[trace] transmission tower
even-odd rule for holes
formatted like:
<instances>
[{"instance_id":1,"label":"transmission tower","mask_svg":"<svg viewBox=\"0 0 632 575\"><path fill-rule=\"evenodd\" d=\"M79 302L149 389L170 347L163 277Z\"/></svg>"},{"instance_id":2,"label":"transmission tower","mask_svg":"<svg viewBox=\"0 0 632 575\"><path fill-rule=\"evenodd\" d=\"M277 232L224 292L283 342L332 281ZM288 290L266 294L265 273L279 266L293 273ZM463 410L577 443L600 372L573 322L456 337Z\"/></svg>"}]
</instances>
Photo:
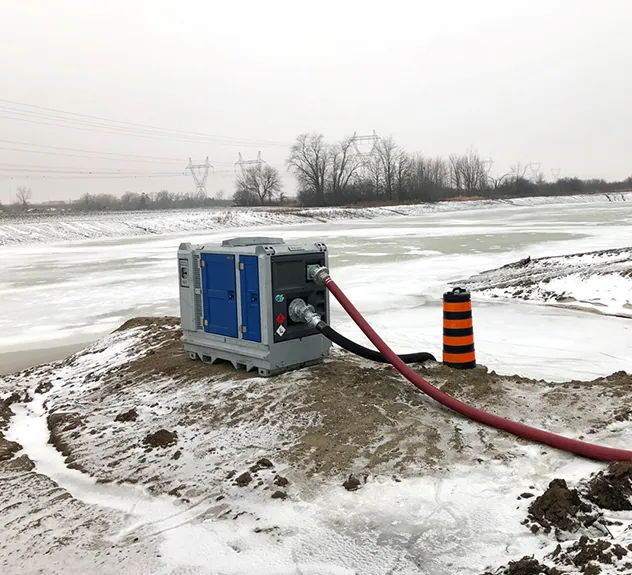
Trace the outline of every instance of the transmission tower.
<instances>
[{"instance_id":1,"label":"transmission tower","mask_svg":"<svg viewBox=\"0 0 632 575\"><path fill-rule=\"evenodd\" d=\"M540 171L541 162L537 161L539 162L530 162L526 167L530 170L532 179L535 181L536 177L539 175Z\"/></svg>"},{"instance_id":2,"label":"transmission tower","mask_svg":"<svg viewBox=\"0 0 632 575\"><path fill-rule=\"evenodd\" d=\"M556 182L559 178L559 177L561 170L560 168L555 168L550 170L553 177L555 180Z\"/></svg>"},{"instance_id":3,"label":"transmission tower","mask_svg":"<svg viewBox=\"0 0 632 575\"><path fill-rule=\"evenodd\" d=\"M489 176L489 174L494 163L493 159L491 157L487 159L482 161L483 166L486 176Z\"/></svg>"},{"instance_id":4,"label":"transmission tower","mask_svg":"<svg viewBox=\"0 0 632 575\"><path fill-rule=\"evenodd\" d=\"M238 154L238 160L235 164L235 171L237 172L239 168L242 174L243 174L247 166L251 166L253 165L259 167L265 162L261 157L261 151L259 151L255 160L244 160L241 153Z\"/></svg>"},{"instance_id":5,"label":"transmission tower","mask_svg":"<svg viewBox=\"0 0 632 575\"><path fill-rule=\"evenodd\" d=\"M189 164L184 171L190 171L196 186L196 194L201 194L205 196L207 195L206 186L206 182L208 177L209 169L214 169L212 165L209 163L209 159L207 155L205 162L202 164L193 164L191 158L189 158Z\"/></svg>"},{"instance_id":6,"label":"transmission tower","mask_svg":"<svg viewBox=\"0 0 632 575\"><path fill-rule=\"evenodd\" d=\"M377 150L377 145L380 139L380 138L376 133L374 129L372 135L358 136L355 131L351 141L355 151L355 155L359 158L363 164L368 164L368 159L374 156ZM362 144L365 151L361 151L358 144ZM369 151L366 151L367 147Z\"/></svg>"}]
</instances>

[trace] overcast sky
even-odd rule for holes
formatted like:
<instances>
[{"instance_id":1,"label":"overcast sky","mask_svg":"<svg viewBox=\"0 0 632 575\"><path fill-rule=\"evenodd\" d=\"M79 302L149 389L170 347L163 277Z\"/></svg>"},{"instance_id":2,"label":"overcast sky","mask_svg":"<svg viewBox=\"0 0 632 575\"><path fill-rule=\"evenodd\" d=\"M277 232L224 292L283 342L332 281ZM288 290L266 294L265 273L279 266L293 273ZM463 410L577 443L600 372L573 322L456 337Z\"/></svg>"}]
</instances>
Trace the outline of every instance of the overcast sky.
<instances>
[{"instance_id":1,"label":"overcast sky","mask_svg":"<svg viewBox=\"0 0 632 575\"><path fill-rule=\"evenodd\" d=\"M75 198L85 192L188 191L194 188L190 177L181 176L190 156L197 162L208 156L215 169L207 185L210 196L220 188L231 194L238 152L247 160L261 150L263 159L282 169L289 143L301 132L318 131L333 140L352 133L390 135L411 152L446 155L472 146L494 161L492 173L503 174L514 163L540 162L547 177L556 168L565 176L623 178L632 174L632 2L628 0L464 1L278 1L126 0L3 0L0 15L0 201L10 201L18 184L32 187L34 201ZM52 112L43 108L187 132L177 139L147 128ZM109 177L115 170L142 177L119 179ZM98 177L79 179L84 171L101 172Z\"/></svg>"}]
</instances>

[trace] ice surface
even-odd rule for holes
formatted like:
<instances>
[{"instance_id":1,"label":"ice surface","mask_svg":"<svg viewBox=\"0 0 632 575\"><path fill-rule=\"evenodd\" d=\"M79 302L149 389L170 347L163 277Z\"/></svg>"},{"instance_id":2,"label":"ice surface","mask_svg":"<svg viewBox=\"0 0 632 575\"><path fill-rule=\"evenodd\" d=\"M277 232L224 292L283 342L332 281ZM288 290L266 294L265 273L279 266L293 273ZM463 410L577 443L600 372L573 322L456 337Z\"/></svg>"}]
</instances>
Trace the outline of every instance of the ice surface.
<instances>
[{"instance_id":1,"label":"ice surface","mask_svg":"<svg viewBox=\"0 0 632 575\"><path fill-rule=\"evenodd\" d=\"M0 253L0 352L12 352L93 340L135 315L179 315L175 254L180 241L212 242L238 235L281 235L288 241L326 240L330 250L332 275L394 349L403 352L427 350L440 355L441 335L440 297L450 282L530 256L534 257L565 254L632 245L632 227L627 223L632 213L632 202L517 207L517 199L508 208L493 204L486 208L350 221L236 229L173 235L3 247ZM478 359L494 369L550 379L589 378L628 368L632 345L630 321L590 316L579 311L547 309L534 304L476 301L474 314ZM345 334L367 343L346 315L334 303L333 324Z\"/></svg>"}]
</instances>

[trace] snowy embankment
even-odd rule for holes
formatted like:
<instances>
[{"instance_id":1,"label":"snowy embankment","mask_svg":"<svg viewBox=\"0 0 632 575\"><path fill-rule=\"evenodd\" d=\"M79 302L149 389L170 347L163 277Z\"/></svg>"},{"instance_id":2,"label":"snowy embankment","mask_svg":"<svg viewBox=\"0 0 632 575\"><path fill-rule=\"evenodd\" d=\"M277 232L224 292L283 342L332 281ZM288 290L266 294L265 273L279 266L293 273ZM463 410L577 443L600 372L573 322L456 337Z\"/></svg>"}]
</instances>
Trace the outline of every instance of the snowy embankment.
<instances>
[{"instance_id":1,"label":"snowy embankment","mask_svg":"<svg viewBox=\"0 0 632 575\"><path fill-rule=\"evenodd\" d=\"M437 406L389 369L337 352L323 365L264 380L224 366L189 361L182 350L177 318L137 319L67 360L0 379L0 507L0 532L4 533L1 573L83 573L90 562L94 573L119 573L122 561L127 573L268 575L479 574L485 572L528 575L549 572L621 574L632 567L632 465L624 464L608 468L475 424ZM632 441L632 376L621 372L592 382L554 384L479 370L463 372L435 364L422 368L425 377L448 393L481 408L565 435L628 449Z\"/></svg>"},{"instance_id":2,"label":"snowy embankment","mask_svg":"<svg viewBox=\"0 0 632 575\"><path fill-rule=\"evenodd\" d=\"M148 212L131 212L61 215L36 215L12 218L0 218L0 245L32 243L176 233L216 229L253 227L267 225L289 225L315 221L325 222L349 219L368 219L391 216L414 216L429 213L471 210L507 206L519 207L558 204L577 204L601 202L632 202L632 192L557 197L541 197L500 200L450 201L426 204L385 207L355 208L269 209L262 208L189 210Z\"/></svg>"},{"instance_id":3,"label":"snowy embankment","mask_svg":"<svg viewBox=\"0 0 632 575\"><path fill-rule=\"evenodd\" d=\"M527 258L494 270L487 271L455 283L481 296L491 298L516 298L585 310L606 314L632 318L632 247L626 248L603 250L579 254L532 259Z\"/></svg>"}]
</instances>

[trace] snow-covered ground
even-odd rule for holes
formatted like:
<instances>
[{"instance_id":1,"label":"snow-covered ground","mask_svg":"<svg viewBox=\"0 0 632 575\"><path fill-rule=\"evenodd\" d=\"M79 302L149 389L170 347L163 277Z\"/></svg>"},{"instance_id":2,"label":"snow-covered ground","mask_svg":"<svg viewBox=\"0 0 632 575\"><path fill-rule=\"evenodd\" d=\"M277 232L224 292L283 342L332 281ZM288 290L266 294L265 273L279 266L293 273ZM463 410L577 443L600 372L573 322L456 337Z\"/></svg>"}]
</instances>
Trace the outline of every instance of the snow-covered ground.
<instances>
[{"instance_id":1,"label":"snow-covered ground","mask_svg":"<svg viewBox=\"0 0 632 575\"><path fill-rule=\"evenodd\" d=\"M504 200L454 201L426 204L386 207L354 208L276 209L216 209L151 212L133 212L63 215L31 215L25 217L0 219L0 246L14 244L35 243L149 235L159 235L207 230L277 225L289 225L315 221L325 222L345 220L368 220L396 215L415 216L426 214L498 208L498 206L512 206L519 207L534 206L632 202L632 192L616 192L618 193L557 197L520 198Z\"/></svg>"},{"instance_id":2,"label":"snow-covered ground","mask_svg":"<svg viewBox=\"0 0 632 575\"><path fill-rule=\"evenodd\" d=\"M176 319L140 321L99 341L67 361L0 379L0 397L28 390L30 402L17 398L5 437L22 445L16 456L29 457L36 469L21 469L17 476L0 460L0 478L33 499L13 510L15 494L5 488L0 494L0 506L13 509L8 517L0 515L4 548L2 573L82 574L91 562L91 573L114 573L123 564L129 574L339 575L368 574L477 575L529 555L566 573L580 573L571 560L590 544L620 545L624 555L598 561L604 575L626 572L632 552L632 483L619 486L622 500L606 508L591 504L587 481L606 466L524 441L467 421L439 408L388 370L337 352L325 365L267 380L187 360L180 348ZM629 447L632 439L632 378L621 374L591 383L554 385L520 378L454 371L435 365L423 370L424 376L448 393L482 408L559 433L617 447ZM582 493L584 521L575 509L540 498L554 478L563 478ZM47 480L57 498L52 510L42 509L27 487ZM42 531L48 539L58 532L63 538L31 546ZM359 479L355 491L342 485L350 473ZM544 511L538 520L531 506L536 501ZM546 531L548 520L561 531ZM84 524L77 523L77 514L84 513Z\"/></svg>"},{"instance_id":3,"label":"snow-covered ground","mask_svg":"<svg viewBox=\"0 0 632 575\"><path fill-rule=\"evenodd\" d=\"M531 554L564 573L578 573L586 567L572 562L603 533L585 525L572 534L532 532L526 522L532 501L558 476L581 490L605 466L528 443L452 416L388 371L339 354L324 366L267 380L187 361L177 340L176 320L155 320L107 336L67 361L0 378L0 399L13 395L12 415L0 401L0 573L116 573L173 575L198 574L326 575L360 573L475 575ZM290 241L327 241L333 277L383 337L400 352L427 350L441 355L441 294L453 281L526 258L557 256L632 246L632 202L597 202L526 206L486 204L461 210L324 222L314 221L166 235L4 246L0 253L0 364L14 353L36 353L42 347L95 340L130 317L142 315L177 315L176 248L181 241L210 242L237 235L274 235ZM466 373L447 375L441 368L427 368L425 376L451 394L496 413L587 441L628 448L632 442L632 381L622 373L588 384L573 382L556 386L536 381L583 381L632 368L632 323L626 319L542 306L535 302L488 300L474 297L474 317L478 361L506 376ZM589 513L603 513L614 542L626 550L632 543L632 511L594 508ZM336 304L331 322L344 334L367 343ZM604 574L626 573L627 555L613 559L600 565ZM360 490L347 492L341 484L351 472L360 478ZM582 533L591 538L574 550ZM547 573L533 569L507 573Z\"/></svg>"},{"instance_id":4,"label":"snow-covered ground","mask_svg":"<svg viewBox=\"0 0 632 575\"><path fill-rule=\"evenodd\" d=\"M539 258L538 259L526 258L493 270L480 273L464 281L457 282L461 287L466 287L476 294L491 298L518 298L529 301L542 302L588 310L610 315L632 318L632 247L604 250L580 254Z\"/></svg>"}]
</instances>

